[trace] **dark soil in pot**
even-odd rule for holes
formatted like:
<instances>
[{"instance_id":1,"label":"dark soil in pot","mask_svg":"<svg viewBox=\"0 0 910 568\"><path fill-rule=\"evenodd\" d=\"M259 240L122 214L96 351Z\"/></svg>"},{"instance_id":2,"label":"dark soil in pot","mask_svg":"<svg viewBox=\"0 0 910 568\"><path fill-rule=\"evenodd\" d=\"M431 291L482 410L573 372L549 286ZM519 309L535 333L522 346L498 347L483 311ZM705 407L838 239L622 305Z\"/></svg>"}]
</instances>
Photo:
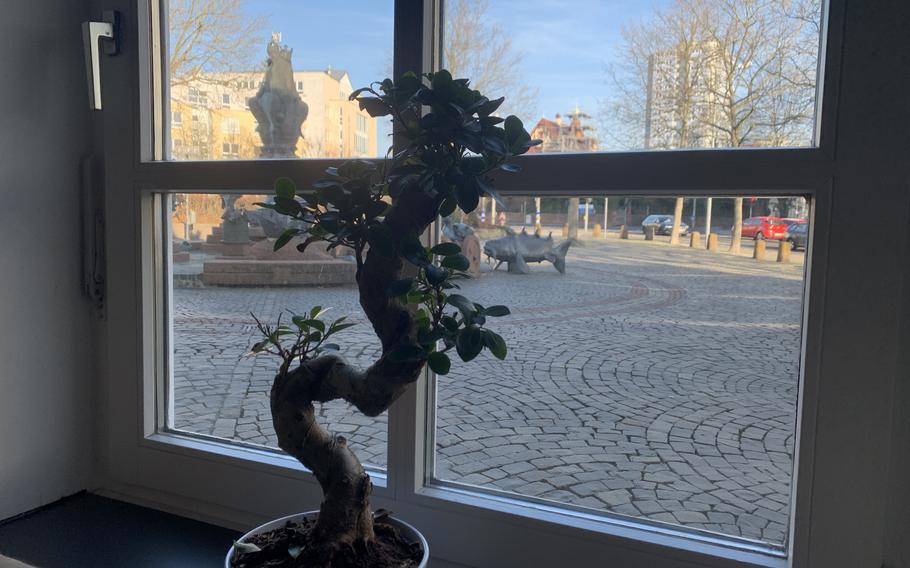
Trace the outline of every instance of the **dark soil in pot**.
<instances>
[{"instance_id":1,"label":"dark soil in pot","mask_svg":"<svg viewBox=\"0 0 910 568\"><path fill-rule=\"evenodd\" d=\"M311 529L316 524L314 520L305 518L300 521L288 521L283 527L249 537L243 542L254 544L262 550L256 552L242 553L236 551L231 563L232 568L312 568L316 567L347 568L416 568L424 555L420 543L409 543L402 538L397 528L380 520L374 523L375 542L366 547L352 547L337 551L331 559L320 556L321 547L311 539Z\"/></svg>"}]
</instances>

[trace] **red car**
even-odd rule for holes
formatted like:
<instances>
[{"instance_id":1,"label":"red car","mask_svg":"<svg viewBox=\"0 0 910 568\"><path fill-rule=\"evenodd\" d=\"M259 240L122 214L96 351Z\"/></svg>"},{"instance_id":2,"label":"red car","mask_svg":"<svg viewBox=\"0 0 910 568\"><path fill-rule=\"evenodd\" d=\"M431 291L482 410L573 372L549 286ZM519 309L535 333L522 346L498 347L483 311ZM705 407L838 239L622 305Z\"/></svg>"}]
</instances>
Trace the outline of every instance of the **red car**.
<instances>
[{"instance_id":1,"label":"red car","mask_svg":"<svg viewBox=\"0 0 910 568\"><path fill-rule=\"evenodd\" d=\"M742 224L742 238L753 238L757 240L770 239L780 240L784 238L785 234L790 223L781 218L764 216L752 217L744 220Z\"/></svg>"}]
</instances>

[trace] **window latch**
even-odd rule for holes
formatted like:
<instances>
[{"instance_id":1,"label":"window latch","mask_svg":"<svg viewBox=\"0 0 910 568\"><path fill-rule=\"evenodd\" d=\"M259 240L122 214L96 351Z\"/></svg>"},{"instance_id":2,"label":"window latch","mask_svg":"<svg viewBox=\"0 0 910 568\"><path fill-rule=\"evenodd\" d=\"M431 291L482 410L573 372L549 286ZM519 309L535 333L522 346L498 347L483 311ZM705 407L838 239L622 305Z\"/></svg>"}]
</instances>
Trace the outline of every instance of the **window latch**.
<instances>
[{"instance_id":1,"label":"window latch","mask_svg":"<svg viewBox=\"0 0 910 568\"><path fill-rule=\"evenodd\" d=\"M120 24L120 13L115 11L104 11L102 21L87 21L82 23L83 40L90 108L94 110L102 109L101 96L100 65L100 54L102 50L107 55L116 55L120 50L119 32Z\"/></svg>"}]
</instances>

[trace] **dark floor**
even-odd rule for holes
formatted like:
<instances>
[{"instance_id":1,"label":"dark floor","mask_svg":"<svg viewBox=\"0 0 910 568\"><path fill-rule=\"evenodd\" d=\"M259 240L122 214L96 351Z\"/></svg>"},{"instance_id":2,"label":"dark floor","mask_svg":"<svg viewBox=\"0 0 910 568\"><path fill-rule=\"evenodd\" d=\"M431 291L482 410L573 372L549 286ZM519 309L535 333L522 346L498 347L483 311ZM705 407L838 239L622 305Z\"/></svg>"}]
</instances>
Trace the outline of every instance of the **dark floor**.
<instances>
[{"instance_id":1,"label":"dark floor","mask_svg":"<svg viewBox=\"0 0 910 568\"><path fill-rule=\"evenodd\" d=\"M239 532L89 494L78 494L28 514L0 524L0 553L40 568L198 568L223 566L225 554Z\"/></svg>"}]
</instances>

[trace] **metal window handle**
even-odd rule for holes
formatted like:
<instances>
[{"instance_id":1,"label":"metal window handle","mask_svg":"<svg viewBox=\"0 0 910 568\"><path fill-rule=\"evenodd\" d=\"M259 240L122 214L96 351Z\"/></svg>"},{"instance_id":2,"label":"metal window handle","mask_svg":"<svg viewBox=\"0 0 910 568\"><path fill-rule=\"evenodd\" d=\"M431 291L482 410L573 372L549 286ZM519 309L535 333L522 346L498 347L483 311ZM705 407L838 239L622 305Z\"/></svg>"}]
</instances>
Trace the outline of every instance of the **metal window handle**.
<instances>
[{"instance_id":1,"label":"metal window handle","mask_svg":"<svg viewBox=\"0 0 910 568\"><path fill-rule=\"evenodd\" d=\"M119 26L119 13L112 11L106 11L103 16L103 21L91 21L83 22L82 27L90 109L101 110L100 51L103 43L104 52L109 55L116 55L119 51L119 43L117 35Z\"/></svg>"}]
</instances>

